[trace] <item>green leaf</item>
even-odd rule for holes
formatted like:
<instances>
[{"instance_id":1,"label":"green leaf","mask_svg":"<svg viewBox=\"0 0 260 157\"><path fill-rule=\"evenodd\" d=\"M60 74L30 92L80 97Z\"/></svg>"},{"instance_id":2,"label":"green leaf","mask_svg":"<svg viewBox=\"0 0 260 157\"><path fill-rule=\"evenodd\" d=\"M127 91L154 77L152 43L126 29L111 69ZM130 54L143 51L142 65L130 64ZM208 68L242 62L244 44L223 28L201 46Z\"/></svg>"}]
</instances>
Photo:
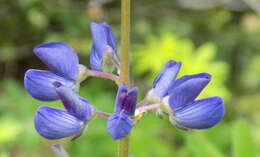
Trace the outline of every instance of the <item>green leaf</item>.
<instances>
[{"instance_id":1,"label":"green leaf","mask_svg":"<svg viewBox=\"0 0 260 157\"><path fill-rule=\"evenodd\" d=\"M199 135L188 135L186 139L187 141L188 146L191 152L197 157L224 157L224 156L220 150L211 142L204 137L205 136Z\"/></svg>"},{"instance_id":2,"label":"green leaf","mask_svg":"<svg viewBox=\"0 0 260 157\"><path fill-rule=\"evenodd\" d=\"M251 136L248 124L243 120L236 121L233 127L232 141L233 143L233 156L236 157L255 157L255 147L252 140L252 136Z\"/></svg>"}]
</instances>

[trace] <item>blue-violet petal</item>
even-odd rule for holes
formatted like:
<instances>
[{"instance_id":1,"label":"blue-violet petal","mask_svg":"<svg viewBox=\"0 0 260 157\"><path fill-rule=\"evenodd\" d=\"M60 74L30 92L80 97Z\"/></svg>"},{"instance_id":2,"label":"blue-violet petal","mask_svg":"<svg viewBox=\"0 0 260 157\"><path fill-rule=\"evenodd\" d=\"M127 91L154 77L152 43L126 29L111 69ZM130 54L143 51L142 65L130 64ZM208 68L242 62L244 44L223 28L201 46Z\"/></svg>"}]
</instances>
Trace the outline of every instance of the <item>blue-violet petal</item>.
<instances>
[{"instance_id":1,"label":"blue-violet petal","mask_svg":"<svg viewBox=\"0 0 260 157\"><path fill-rule=\"evenodd\" d=\"M107 41L108 45L114 50L115 54L117 51L116 39L114 34L110 26L105 22L103 22L103 25L106 31L107 37Z\"/></svg>"},{"instance_id":2,"label":"blue-violet petal","mask_svg":"<svg viewBox=\"0 0 260 157\"><path fill-rule=\"evenodd\" d=\"M103 57L97 53L95 46L93 44L90 54L90 65L91 69L98 71L102 71L103 63Z\"/></svg>"},{"instance_id":3,"label":"blue-violet petal","mask_svg":"<svg viewBox=\"0 0 260 157\"><path fill-rule=\"evenodd\" d=\"M153 90L160 98L164 97L168 90L170 86L175 80L181 66L181 62L176 62L173 60L169 60L171 61L168 61L164 68L156 78L153 83Z\"/></svg>"},{"instance_id":4,"label":"blue-violet petal","mask_svg":"<svg viewBox=\"0 0 260 157\"><path fill-rule=\"evenodd\" d=\"M220 97L214 96L216 97L211 97L202 99L194 102L187 105L183 108L177 111L173 112L173 117L177 124L186 128L195 129L206 129L212 127L222 119L224 115L225 107L223 101Z\"/></svg>"},{"instance_id":5,"label":"blue-violet petal","mask_svg":"<svg viewBox=\"0 0 260 157\"><path fill-rule=\"evenodd\" d=\"M123 111L127 114L131 116L134 115L136 107L137 98L138 90L137 88L132 88L130 91L128 88L124 83L121 83L118 89L117 95L116 97L115 112L119 112Z\"/></svg>"},{"instance_id":6,"label":"blue-violet petal","mask_svg":"<svg viewBox=\"0 0 260 157\"><path fill-rule=\"evenodd\" d=\"M87 100L81 97L75 93L72 89L62 85L62 84L58 82L54 82L53 84L55 87L55 89L64 105L68 112L72 115L83 121L87 121L91 119L93 115L93 107L89 104Z\"/></svg>"},{"instance_id":7,"label":"blue-violet petal","mask_svg":"<svg viewBox=\"0 0 260 157\"><path fill-rule=\"evenodd\" d=\"M37 46L34 48L34 52L42 61L44 63L48 66L48 68L56 74L72 80L76 80L78 73L78 66L79 62L77 54L74 51L70 46L63 42L47 42Z\"/></svg>"},{"instance_id":8,"label":"blue-violet petal","mask_svg":"<svg viewBox=\"0 0 260 157\"><path fill-rule=\"evenodd\" d=\"M186 75L176 80L170 88L168 93L170 97L169 100L170 107L175 111L176 110L183 105L187 104L188 103L193 102L203 89L209 82L211 77L209 74L205 73L201 73L201 74L190 75Z\"/></svg>"},{"instance_id":9,"label":"blue-violet petal","mask_svg":"<svg viewBox=\"0 0 260 157\"><path fill-rule=\"evenodd\" d=\"M114 140L117 140L122 138L128 135L130 132L133 126L132 125L132 121L130 117L126 114L123 112L117 112L110 116L108 120L107 129L108 133L111 135Z\"/></svg>"},{"instance_id":10,"label":"blue-violet petal","mask_svg":"<svg viewBox=\"0 0 260 157\"><path fill-rule=\"evenodd\" d=\"M95 22L91 22L91 31L93 39L93 45L95 46L96 50L97 53L101 56L103 56L103 54L106 50L108 45L109 46L116 52L116 42L115 37L111 29L107 23L103 22L99 23Z\"/></svg>"},{"instance_id":11,"label":"blue-violet petal","mask_svg":"<svg viewBox=\"0 0 260 157\"><path fill-rule=\"evenodd\" d=\"M59 97L56 92L52 83L57 81L66 86L70 88L73 88L74 84L74 82L66 79L55 74L51 72L43 70L37 70L31 69L26 71L24 79L24 85L29 94L36 99L43 101L53 101L59 99Z\"/></svg>"},{"instance_id":12,"label":"blue-violet petal","mask_svg":"<svg viewBox=\"0 0 260 157\"><path fill-rule=\"evenodd\" d=\"M84 123L68 113L66 110L59 109L46 106L40 106L37 111L35 117L34 124L35 122L35 128L40 135L48 139L58 139L74 135L79 133L83 127Z\"/></svg>"}]
</instances>

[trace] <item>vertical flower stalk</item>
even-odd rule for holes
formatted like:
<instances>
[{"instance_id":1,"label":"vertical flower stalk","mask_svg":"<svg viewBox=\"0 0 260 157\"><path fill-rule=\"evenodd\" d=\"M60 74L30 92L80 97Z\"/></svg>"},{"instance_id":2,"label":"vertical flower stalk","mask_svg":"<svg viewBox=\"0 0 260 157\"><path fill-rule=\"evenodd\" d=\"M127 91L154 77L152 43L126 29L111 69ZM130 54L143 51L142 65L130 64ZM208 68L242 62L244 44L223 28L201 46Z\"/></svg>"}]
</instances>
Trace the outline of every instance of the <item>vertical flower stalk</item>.
<instances>
[{"instance_id":1,"label":"vertical flower stalk","mask_svg":"<svg viewBox=\"0 0 260 157\"><path fill-rule=\"evenodd\" d=\"M120 81L124 83L129 86L129 49L130 41L129 43L130 21L130 0L122 0L121 3L121 59L120 74Z\"/></svg>"},{"instance_id":2,"label":"vertical flower stalk","mask_svg":"<svg viewBox=\"0 0 260 157\"><path fill-rule=\"evenodd\" d=\"M120 82L122 82L129 86L129 42L130 18L130 0L121 0L121 55L120 62L121 60L120 67ZM118 157L128 157L129 155L129 146L130 140L129 136L126 137L119 140L119 148Z\"/></svg>"}]
</instances>

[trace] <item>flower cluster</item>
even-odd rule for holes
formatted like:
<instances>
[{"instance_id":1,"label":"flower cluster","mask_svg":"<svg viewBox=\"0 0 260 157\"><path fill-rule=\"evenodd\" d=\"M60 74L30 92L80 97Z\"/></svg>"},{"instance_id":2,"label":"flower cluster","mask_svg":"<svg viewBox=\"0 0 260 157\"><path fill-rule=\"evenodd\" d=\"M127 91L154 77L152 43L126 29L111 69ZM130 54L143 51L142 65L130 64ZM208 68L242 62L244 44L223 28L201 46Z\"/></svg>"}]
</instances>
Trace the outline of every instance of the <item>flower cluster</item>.
<instances>
[{"instance_id":1,"label":"flower cluster","mask_svg":"<svg viewBox=\"0 0 260 157\"><path fill-rule=\"evenodd\" d=\"M45 106L39 106L35 115L35 128L40 135L48 139L57 139L69 136L80 134L89 120L95 115L95 107L89 104L87 100L80 96L76 93L79 89L81 81L87 76L87 68L83 65L79 64L79 60L77 54L70 46L63 42L49 42L36 46L33 50L35 54L51 71L43 70L30 69L26 71L24 79L24 85L29 94L34 98L43 101L50 101L61 100L66 110ZM116 52L116 42L113 34L107 23L91 23L92 33L94 40L91 52L91 57L90 61L92 69L102 71L105 66L104 62L107 56L112 56L114 60L117 60L115 52Z\"/></svg>"},{"instance_id":2,"label":"flower cluster","mask_svg":"<svg viewBox=\"0 0 260 157\"><path fill-rule=\"evenodd\" d=\"M119 68L120 64L116 55L117 50L115 37L111 29L108 24L104 22L101 23L91 22L91 30L93 39L93 43L90 54L90 66L92 70L83 65L79 64L79 60L75 51L69 46L63 42L47 42L35 47L34 52L39 59L51 70L51 71L30 69L25 73L24 84L25 88L32 97L41 101L51 101L60 100L65 109L56 108L45 106L40 106L35 115L35 128L40 135L48 139L57 139L71 136L78 137L83 131L88 122L92 119L94 115L100 116L102 112L99 111L84 98L78 95L77 91L80 89L80 83L89 76L95 76L111 78L119 77L112 73L116 67L119 74ZM108 132L114 140L120 139L128 135L142 113L155 109L162 109L169 114L171 123L179 128L186 129L204 129L212 127L221 120L224 114L224 105L223 100L219 97L212 97L196 100L196 99L205 86L210 82L211 76L205 73L186 75L176 79L178 73L181 67L181 62L170 60L154 81L151 89L148 93L144 103L137 104L138 88L130 88L124 83L119 84L117 95L115 101L115 108L113 114L106 114L104 117L108 118L107 127Z\"/></svg>"},{"instance_id":3,"label":"flower cluster","mask_svg":"<svg viewBox=\"0 0 260 157\"><path fill-rule=\"evenodd\" d=\"M35 127L39 134L48 139L56 139L74 135L80 133L84 127L84 124L89 121L94 113L94 108L89 104L87 100L77 95L74 90L77 85L77 78L79 74L78 66L78 58L76 54L71 47L62 42L50 42L37 46L34 50L35 54L53 71L35 70L31 69L26 72L24 80L24 84L26 89L32 97L42 101L51 101L59 99L62 101L64 106L66 110L45 106L40 106L37 111L35 117Z\"/></svg>"}]
</instances>

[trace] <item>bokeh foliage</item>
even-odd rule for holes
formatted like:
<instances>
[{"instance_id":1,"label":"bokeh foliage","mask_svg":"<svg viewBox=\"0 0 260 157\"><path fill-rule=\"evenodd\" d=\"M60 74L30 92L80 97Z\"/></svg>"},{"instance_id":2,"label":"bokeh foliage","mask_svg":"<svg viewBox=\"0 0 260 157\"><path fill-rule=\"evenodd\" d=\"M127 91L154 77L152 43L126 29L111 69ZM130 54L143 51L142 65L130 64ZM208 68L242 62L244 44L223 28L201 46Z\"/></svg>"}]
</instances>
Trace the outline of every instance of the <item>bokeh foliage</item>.
<instances>
[{"instance_id":1,"label":"bokeh foliage","mask_svg":"<svg viewBox=\"0 0 260 157\"><path fill-rule=\"evenodd\" d=\"M213 76L212 81L205 89L200 97L219 95L224 98L226 105L226 114L224 120L212 129L201 131L184 132L176 129L168 122L167 116L162 119L155 117L153 113L147 113L134 129L132 135L131 149L135 157L231 157L260 157L260 67L260 16L250 8L254 1L247 1L248 5L244 5L243 0L231 1L221 0L222 4L214 0L194 0L184 4L190 0L140 0L133 1L132 14L131 51L132 85L139 86L140 90L139 100L151 86L152 81L168 60L172 59L183 62L179 77L183 75L201 72L208 72ZM82 64L87 65L91 42L89 28L89 23L93 17L99 14L103 14L103 18L110 23L118 39L120 31L120 2L115 0L101 0L91 1L103 5L103 8L92 8L87 6L89 1L75 0L42 1L38 0L1 0L0 5L0 118L0 157L52 157L54 153L50 152L50 145L55 142L62 143L74 157L111 157L116 155L117 143L110 138L105 130L106 126L106 119L95 118L89 125L84 135L76 141L70 143L68 139L56 141L49 141L42 138L36 133L33 124L33 117L36 109L40 104L62 107L60 102L46 103L35 100L26 93L23 87L23 74L29 68L47 68L32 54L32 49L35 45L47 41L62 40L73 46L80 56ZM81 95L85 97L98 108L112 113L116 89L116 85L106 80L89 78L82 86ZM195 7L192 3L201 4ZM253 5L255 9L259 5Z\"/></svg>"}]
</instances>

